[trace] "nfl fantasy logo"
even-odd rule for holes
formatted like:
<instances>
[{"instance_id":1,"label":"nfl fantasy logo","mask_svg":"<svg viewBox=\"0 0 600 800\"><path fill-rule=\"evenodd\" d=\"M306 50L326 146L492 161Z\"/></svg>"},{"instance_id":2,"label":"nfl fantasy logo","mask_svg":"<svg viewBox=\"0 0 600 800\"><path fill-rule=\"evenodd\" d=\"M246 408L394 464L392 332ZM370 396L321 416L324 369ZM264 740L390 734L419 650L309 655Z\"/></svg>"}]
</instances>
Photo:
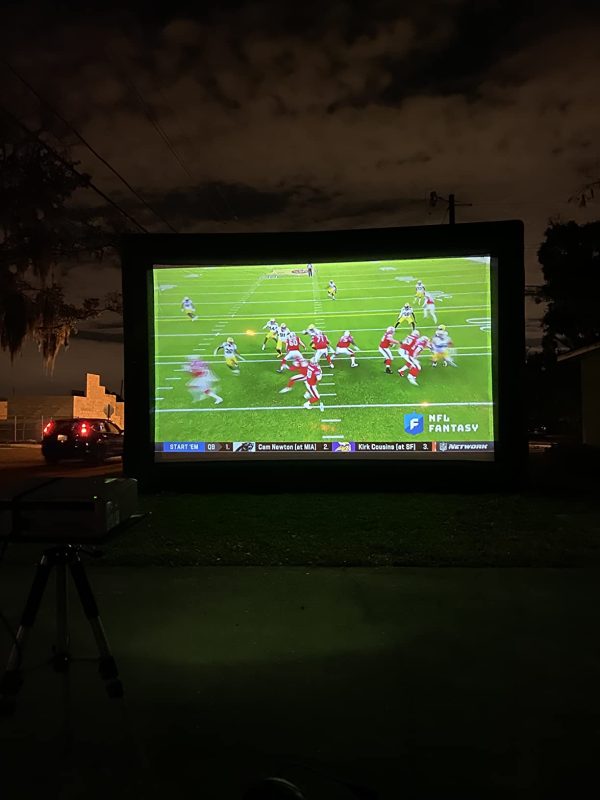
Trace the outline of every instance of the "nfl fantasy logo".
<instances>
[{"instance_id":1,"label":"nfl fantasy logo","mask_svg":"<svg viewBox=\"0 0 600 800\"><path fill-rule=\"evenodd\" d=\"M406 433L413 435L421 434L424 430L424 418L422 414L414 413L404 415L404 429Z\"/></svg>"}]
</instances>

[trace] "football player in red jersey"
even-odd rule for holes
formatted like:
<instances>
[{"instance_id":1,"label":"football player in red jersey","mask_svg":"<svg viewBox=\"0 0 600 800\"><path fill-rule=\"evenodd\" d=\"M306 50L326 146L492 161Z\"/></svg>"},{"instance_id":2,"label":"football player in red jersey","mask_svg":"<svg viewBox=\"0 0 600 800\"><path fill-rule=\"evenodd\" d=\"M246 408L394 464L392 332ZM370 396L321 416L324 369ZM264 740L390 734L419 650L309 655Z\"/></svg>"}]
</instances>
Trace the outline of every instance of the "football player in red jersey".
<instances>
[{"instance_id":1,"label":"football player in red jersey","mask_svg":"<svg viewBox=\"0 0 600 800\"><path fill-rule=\"evenodd\" d=\"M189 356L188 362L184 367L185 371L191 373L191 378L187 384L187 386L192 396L194 403L204 399L208 396L214 400L215 404L219 404L223 402L223 398L216 394L213 387L217 380L215 376L210 370L206 362L193 356Z\"/></svg>"},{"instance_id":2,"label":"football player in red jersey","mask_svg":"<svg viewBox=\"0 0 600 800\"><path fill-rule=\"evenodd\" d=\"M431 316L435 324L437 324L437 320L435 302L436 304L436 298L429 293L426 293L424 297L424 302L423 306L424 312L424 318ZM438 297L437 299L441 300L442 298Z\"/></svg>"},{"instance_id":3,"label":"football player in red jersey","mask_svg":"<svg viewBox=\"0 0 600 800\"><path fill-rule=\"evenodd\" d=\"M290 369L296 373L289 380L286 386L280 390L280 393L286 393L291 391L295 384L304 383L305 389L304 397L307 402L303 406L308 409L318 403L323 411L323 404L320 397L317 386L322 377L322 371L319 365L300 357L299 359L294 362Z\"/></svg>"},{"instance_id":4,"label":"football player in red jersey","mask_svg":"<svg viewBox=\"0 0 600 800\"><path fill-rule=\"evenodd\" d=\"M280 369L276 372L282 372L290 367L286 362L290 360L295 361L301 357L300 347L307 348L303 341L299 338L295 332L289 331L286 340L286 354L282 357Z\"/></svg>"},{"instance_id":5,"label":"football player in red jersey","mask_svg":"<svg viewBox=\"0 0 600 800\"><path fill-rule=\"evenodd\" d=\"M325 333L312 324L303 332L311 336L311 346L315 352L313 358L314 363L319 363L321 357L325 357L330 367L334 368L333 360L330 354L331 345Z\"/></svg>"},{"instance_id":6,"label":"football player in red jersey","mask_svg":"<svg viewBox=\"0 0 600 800\"><path fill-rule=\"evenodd\" d=\"M295 384L306 381L309 364L307 360L298 352L298 356L289 369L297 374L292 375L285 387L280 390L280 393L286 393L292 390Z\"/></svg>"},{"instance_id":7,"label":"football player in red jersey","mask_svg":"<svg viewBox=\"0 0 600 800\"><path fill-rule=\"evenodd\" d=\"M393 360L393 356L391 350L392 345L398 345L399 343L394 337L394 326L389 326L384 334L379 346L379 352L384 356L385 364L385 373L392 374L391 364Z\"/></svg>"},{"instance_id":8,"label":"football player in red jersey","mask_svg":"<svg viewBox=\"0 0 600 800\"><path fill-rule=\"evenodd\" d=\"M358 365L356 361L355 354L360 348L357 346L353 337L349 331L345 331L339 340L336 347L336 355L349 355L351 360L351 367L357 367Z\"/></svg>"},{"instance_id":9,"label":"football player in red jersey","mask_svg":"<svg viewBox=\"0 0 600 800\"><path fill-rule=\"evenodd\" d=\"M313 362L309 362L308 367L305 384L307 390L304 395L307 402L304 404L304 408L309 409L318 403L322 412L324 408L317 386L322 377L322 371L319 365Z\"/></svg>"},{"instance_id":10,"label":"football player in red jersey","mask_svg":"<svg viewBox=\"0 0 600 800\"><path fill-rule=\"evenodd\" d=\"M410 365L414 346L420 335L420 331L416 330L406 336L399 345L398 348L399 355Z\"/></svg>"},{"instance_id":11,"label":"football player in red jersey","mask_svg":"<svg viewBox=\"0 0 600 800\"><path fill-rule=\"evenodd\" d=\"M404 340L401 345L400 352L407 363L397 371L401 377L408 371L407 379L413 385L418 386L416 378L421 370L421 366L418 358L423 350L430 347L430 340L425 336L421 336L418 330L416 330Z\"/></svg>"}]
</instances>

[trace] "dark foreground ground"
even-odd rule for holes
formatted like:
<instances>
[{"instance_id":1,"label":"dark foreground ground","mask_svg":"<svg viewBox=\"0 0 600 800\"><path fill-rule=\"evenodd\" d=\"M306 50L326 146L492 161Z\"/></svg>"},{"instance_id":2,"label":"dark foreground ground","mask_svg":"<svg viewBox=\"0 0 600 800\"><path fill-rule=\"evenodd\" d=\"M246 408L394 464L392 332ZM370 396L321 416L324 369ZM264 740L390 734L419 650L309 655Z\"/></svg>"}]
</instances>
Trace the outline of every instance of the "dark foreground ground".
<instances>
[{"instance_id":1,"label":"dark foreground ground","mask_svg":"<svg viewBox=\"0 0 600 800\"><path fill-rule=\"evenodd\" d=\"M528 567L600 566L600 532L595 461L590 469L578 467L576 460L557 463L540 455L530 458L529 485L521 491L510 494L469 494L467 486L462 494L417 493L399 494L336 493L304 495L280 494L203 494L165 492L141 497L140 506L148 515L143 522L104 548L104 563L123 566L159 565L176 566L243 565L374 566L511 566ZM50 469L43 463L38 449L31 447L0 447L0 486L30 477L121 475L119 460L96 469L68 463ZM7 557L9 563L30 563L30 548L10 547Z\"/></svg>"},{"instance_id":2,"label":"dark foreground ground","mask_svg":"<svg viewBox=\"0 0 600 800\"><path fill-rule=\"evenodd\" d=\"M47 664L55 626L52 584L25 657L26 679L15 717L0 720L2 798L194 798L241 800L244 788L256 777L278 773L298 782L308 800L362 798L571 798L597 784L597 756L600 744L600 647L596 633L600 593L600 531L594 481L570 480L550 462L537 462L529 489L512 495L312 496L321 509L311 530L291 508L291 496L205 496L164 494L141 499L149 518L90 563L89 572L126 687L126 704L106 698L93 661L73 663L70 691L75 742L70 756L63 756L65 706L62 679ZM39 551L33 546L10 547L0 571L0 607L11 626L16 624ZM0 456L0 482L45 473L36 451ZM73 600L72 645L76 656L93 656L93 640ZM353 794L342 782L364 785L377 794ZM4 658L11 640L0 633L0 658ZM102 471L118 475L119 463ZM80 474L68 466L57 474Z\"/></svg>"},{"instance_id":3,"label":"dark foreground ground","mask_svg":"<svg viewBox=\"0 0 600 800\"><path fill-rule=\"evenodd\" d=\"M43 664L52 641L53 607L48 600L32 637L26 663L37 668L27 673L16 716L1 721L3 797L12 798L205 798L240 800L245 786L259 775L280 774L299 782L309 800L333 800L356 797L339 780L367 786L380 798L566 798L582 796L597 783L597 755L600 744L600 649L596 633L600 593L599 570L493 569L135 568L94 568L90 573L126 687L126 704L106 698L92 662L73 663L71 693L76 743L70 758L61 757L63 713L61 677ZM0 607L15 621L31 572L21 566L2 573ZM73 626L73 648L80 657L93 654L92 640L77 610Z\"/></svg>"}]
</instances>

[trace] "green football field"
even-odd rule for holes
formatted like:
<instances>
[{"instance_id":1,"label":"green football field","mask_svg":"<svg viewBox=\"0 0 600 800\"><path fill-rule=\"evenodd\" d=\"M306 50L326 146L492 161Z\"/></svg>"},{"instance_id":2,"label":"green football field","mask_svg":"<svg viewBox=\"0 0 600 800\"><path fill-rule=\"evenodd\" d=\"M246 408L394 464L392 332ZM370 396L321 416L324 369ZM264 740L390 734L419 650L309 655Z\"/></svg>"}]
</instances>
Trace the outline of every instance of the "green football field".
<instances>
[{"instance_id":1,"label":"green football field","mask_svg":"<svg viewBox=\"0 0 600 800\"><path fill-rule=\"evenodd\" d=\"M304 272L306 265L201 267L160 268L155 270L155 438L157 442L222 441L305 442L334 441L493 441L489 266L474 259L442 259L316 264L312 279ZM290 393L280 394L292 372L276 373L279 366L272 341L263 352L264 326L271 317L298 333L310 349L310 337L300 334L311 323L325 331L334 347L343 331L350 329L359 347L357 368L352 369L348 358L339 356L331 370L322 358L323 377L319 389L325 408L304 409L303 385L296 385ZM437 326L426 318L414 299L416 279L422 279L428 291L436 295L437 324L445 324L453 342L456 367L432 367L429 350L420 355L422 369L415 387L396 373L403 362L394 349L393 375L386 374L378 345L387 326L395 324L400 307L407 301L414 307L419 331L431 336ZM183 368L190 355L206 360L218 379L214 389L225 401L217 406L210 397L194 404L187 386L188 375ZM244 359L238 376L226 366L222 353L214 357L214 350L231 335ZM423 432L418 435L405 433L405 413L423 413ZM189 296L195 304L198 319L192 320L181 311L182 297ZM326 286L331 278L338 285L337 299L329 300ZM403 338L410 328L401 325L395 338ZM464 432L460 426L478 426Z\"/></svg>"}]
</instances>

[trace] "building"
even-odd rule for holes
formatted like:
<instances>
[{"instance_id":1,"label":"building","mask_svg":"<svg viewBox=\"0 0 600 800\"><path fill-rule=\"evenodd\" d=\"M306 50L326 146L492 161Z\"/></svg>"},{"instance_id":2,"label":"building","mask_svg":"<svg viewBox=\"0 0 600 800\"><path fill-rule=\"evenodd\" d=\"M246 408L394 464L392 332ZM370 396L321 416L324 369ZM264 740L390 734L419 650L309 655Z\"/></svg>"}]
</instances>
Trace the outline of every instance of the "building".
<instances>
[{"instance_id":1,"label":"building","mask_svg":"<svg viewBox=\"0 0 600 800\"><path fill-rule=\"evenodd\" d=\"M579 365L581 405L581 438L583 445L600 448L600 416L598 412L600 397L600 343L596 343L559 355L557 359L559 363L571 362Z\"/></svg>"},{"instance_id":2,"label":"building","mask_svg":"<svg viewBox=\"0 0 600 800\"><path fill-rule=\"evenodd\" d=\"M14 440L39 439L45 422L53 418L62 417L83 417L108 418L120 427L124 428L124 403L114 394L107 393L105 387L100 384L100 375L87 373L86 378L86 387L84 392L75 391L68 395L17 395L7 400L0 400L0 420L4 420L1 426L0 434Z\"/></svg>"}]
</instances>

